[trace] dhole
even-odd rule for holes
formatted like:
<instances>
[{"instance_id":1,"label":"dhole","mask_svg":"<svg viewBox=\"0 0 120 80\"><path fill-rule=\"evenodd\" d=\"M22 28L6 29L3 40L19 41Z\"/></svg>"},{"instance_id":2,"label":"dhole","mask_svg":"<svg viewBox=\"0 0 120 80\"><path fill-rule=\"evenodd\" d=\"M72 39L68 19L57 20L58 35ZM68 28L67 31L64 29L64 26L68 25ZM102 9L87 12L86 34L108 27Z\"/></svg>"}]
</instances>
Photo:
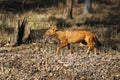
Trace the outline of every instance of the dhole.
<instances>
[{"instance_id":1,"label":"dhole","mask_svg":"<svg viewBox=\"0 0 120 80\"><path fill-rule=\"evenodd\" d=\"M73 30L69 30L61 31L57 30L56 26L53 26L45 32L45 36L50 36L48 37L53 36L60 41L60 43L58 47L57 48L56 53L58 53L60 49L66 46L68 47L70 53L72 53L70 46L71 43L76 43L80 42L88 46L87 53L87 54L91 51L89 50L94 50L95 55L97 52L96 53L97 49L97 46L101 46L102 45L95 35L96 34L91 33L93 32L87 31L75 30L71 31Z\"/></svg>"}]
</instances>

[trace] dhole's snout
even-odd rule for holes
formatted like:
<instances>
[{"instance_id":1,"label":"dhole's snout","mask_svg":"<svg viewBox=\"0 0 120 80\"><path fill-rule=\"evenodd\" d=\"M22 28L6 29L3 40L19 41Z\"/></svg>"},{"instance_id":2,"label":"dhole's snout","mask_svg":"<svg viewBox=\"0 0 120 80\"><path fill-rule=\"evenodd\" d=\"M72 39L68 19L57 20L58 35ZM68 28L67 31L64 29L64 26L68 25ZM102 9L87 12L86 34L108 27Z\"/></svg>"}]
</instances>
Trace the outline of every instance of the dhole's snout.
<instances>
[{"instance_id":1,"label":"dhole's snout","mask_svg":"<svg viewBox=\"0 0 120 80\"><path fill-rule=\"evenodd\" d=\"M46 43L49 37L50 36L44 35L43 36L44 42Z\"/></svg>"},{"instance_id":2,"label":"dhole's snout","mask_svg":"<svg viewBox=\"0 0 120 80\"><path fill-rule=\"evenodd\" d=\"M45 34L43 35L44 43L50 42L49 41L51 37L51 35L47 35Z\"/></svg>"}]
</instances>

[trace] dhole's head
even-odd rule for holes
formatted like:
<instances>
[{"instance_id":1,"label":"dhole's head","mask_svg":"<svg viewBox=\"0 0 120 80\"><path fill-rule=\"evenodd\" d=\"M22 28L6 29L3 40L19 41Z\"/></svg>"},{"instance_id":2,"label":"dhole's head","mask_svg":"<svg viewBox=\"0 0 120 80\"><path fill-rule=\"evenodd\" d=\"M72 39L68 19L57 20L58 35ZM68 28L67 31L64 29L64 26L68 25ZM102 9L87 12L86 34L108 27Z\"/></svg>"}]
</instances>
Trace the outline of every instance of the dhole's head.
<instances>
[{"instance_id":1,"label":"dhole's head","mask_svg":"<svg viewBox=\"0 0 120 80\"><path fill-rule=\"evenodd\" d=\"M56 26L53 26L45 32L45 36L51 36L55 35L57 29Z\"/></svg>"},{"instance_id":2,"label":"dhole's head","mask_svg":"<svg viewBox=\"0 0 120 80\"><path fill-rule=\"evenodd\" d=\"M45 40L52 36L54 36L56 34L57 28L56 26L53 26L47 30L44 35Z\"/></svg>"}]
</instances>

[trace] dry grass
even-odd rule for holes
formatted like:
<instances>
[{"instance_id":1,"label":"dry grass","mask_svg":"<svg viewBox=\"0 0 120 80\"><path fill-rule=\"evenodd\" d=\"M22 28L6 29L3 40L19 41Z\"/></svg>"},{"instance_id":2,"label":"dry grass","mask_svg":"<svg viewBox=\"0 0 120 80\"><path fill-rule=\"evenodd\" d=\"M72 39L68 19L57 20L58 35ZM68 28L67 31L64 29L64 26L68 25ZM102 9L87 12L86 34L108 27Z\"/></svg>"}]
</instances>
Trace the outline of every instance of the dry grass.
<instances>
[{"instance_id":1,"label":"dry grass","mask_svg":"<svg viewBox=\"0 0 120 80\"><path fill-rule=\"evenodd\" d=\"M70 27L68 28L73 28L86 29L90 30L94 32L98 35L101 35L99 36L102 41L105 42L106 35L108 38L108 40L113 38L114 40L118 40L119 38L119 34L120 36L118 29L119 31L119 16L117 16L118 14L116 16L116 11L111 17L110 14L110 10L106 9L106 8L99 12L99 11L96 13L90 14L85 17L84 17L79 13L77 13L79 9L80 12L82 12L80 9L82 8L78 9L74 8L74 12L73 10L74 16L73 14L74 19L73 20L69 20L65 19L64 13L64 9L62 8L63 9L57 8L49 8L45 9L40 9L39 12L29 11L25 13L21 14L5 13L1 13L1 14L0 18L1 16L0 22L1 28L5 30L3 31L8 31L8 32L5 33L9 33L9 32L9 28L13 28L17 26L17 24L18 20L24 17L24 16L27 17L29 25L33 31L34 32L41 29L47 29L52 24L57 24L59 28ZM42 36L41 34L37 36ZM60 10L55 10L58 9ZM114 18L112 18L113 16ZM114 19L114 23L113 21ZM114 16L115 14L115 17ZM112 36L113 35L115 36Z\"/></svg>"}]
</instances>

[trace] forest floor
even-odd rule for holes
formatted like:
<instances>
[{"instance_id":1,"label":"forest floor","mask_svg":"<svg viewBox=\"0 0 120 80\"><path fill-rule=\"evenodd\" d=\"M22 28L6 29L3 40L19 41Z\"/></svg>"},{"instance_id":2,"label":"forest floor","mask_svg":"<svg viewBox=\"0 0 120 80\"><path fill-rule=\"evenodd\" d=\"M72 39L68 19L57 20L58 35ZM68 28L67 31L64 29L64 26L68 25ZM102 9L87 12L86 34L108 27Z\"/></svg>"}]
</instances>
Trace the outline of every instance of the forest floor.
<instances>
[{"instance_id":1,"label":"forest floor","mask_svg":"<svg viewBox=\"0 0 120 80\"><path fill-rule=\"evenodd\" d=\"M81 47L76 44L75 43L74 50L73 54L69 54L67 49L66 48L62 50L61 50L59 54L55 54L55 46L52 44L45 44L44 47L42 42L40 43L34 43L23 45L16 47L1 47L0 50L0 79L3 80L26 80L24 79L31 80L96 80L94 79L101 80L119 80L120 78L120 52L114 50L108 49L103 50L103 49L98 53L100 54L95 56L93 53L88 54L90 55L85 54L86 50L86 48L85 46Z\"/></svg>"}]
</instances>

